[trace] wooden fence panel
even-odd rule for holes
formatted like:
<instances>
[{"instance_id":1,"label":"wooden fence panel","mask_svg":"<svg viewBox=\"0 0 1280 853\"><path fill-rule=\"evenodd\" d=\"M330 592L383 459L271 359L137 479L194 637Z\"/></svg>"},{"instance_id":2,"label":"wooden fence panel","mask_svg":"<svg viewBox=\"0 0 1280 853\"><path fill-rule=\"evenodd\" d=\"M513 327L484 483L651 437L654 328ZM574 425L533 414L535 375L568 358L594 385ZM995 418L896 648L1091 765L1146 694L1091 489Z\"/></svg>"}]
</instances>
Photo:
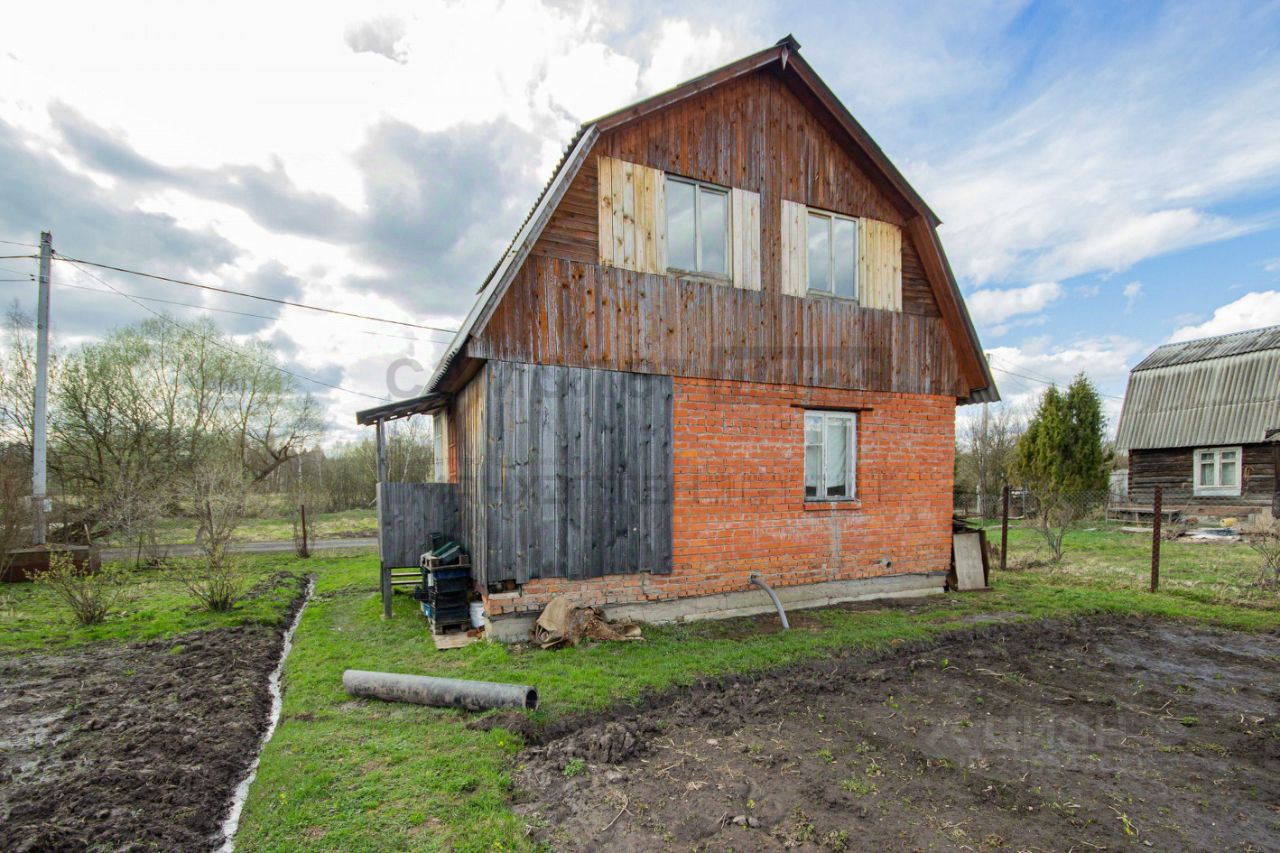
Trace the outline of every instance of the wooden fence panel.
<instances>
[{"instance_id":1,"label":"wooden fence panel","mask_svg":"<svg viewBox=\"0 0 1280 853\"><path fill-rule=\"evenodd\" d=\"M486 366L488 438L484 480L488 483L483 583L553 577L582 578L641 571L670 572L671 562L672 381L670 377L491 360Z\"/></svg>"},{"instance_id":2,"label":"wooden fence panel","mask_svg":"<svg viewBox=\"0 0 1280 853\"><path fill-rule=\"evenodd\" d=\"M383 483L378 486L378 514L381 563L384 568L417 567L420 555L428 548L430 533L441 532L452 538L460 537L457 485L450 483Z\"/></svg>"}]
</instances>

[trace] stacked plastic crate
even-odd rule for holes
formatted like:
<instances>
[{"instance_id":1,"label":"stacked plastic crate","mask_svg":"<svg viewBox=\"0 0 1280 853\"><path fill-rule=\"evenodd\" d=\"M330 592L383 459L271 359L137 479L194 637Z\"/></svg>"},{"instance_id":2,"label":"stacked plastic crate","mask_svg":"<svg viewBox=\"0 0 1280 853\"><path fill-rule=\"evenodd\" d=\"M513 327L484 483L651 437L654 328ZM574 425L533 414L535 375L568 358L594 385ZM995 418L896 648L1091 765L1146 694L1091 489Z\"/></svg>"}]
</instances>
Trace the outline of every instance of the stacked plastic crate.
<instances>
[{"instance_id":1,"label":"stacked plastic crate","mask_svg":"<svg viewBox=\"0 0 1280 853\"><path fill-rule=\"evenodd\" d=\"M448 628L461 627L465 630L470 625L471 567L469 557L456 542L444 539L440 534L432 534L432 549L421 555L422 582L414 589L413 597L420 602L425 616L429 619L434 633L442 633Z\"/></svg>"}]
</instances>

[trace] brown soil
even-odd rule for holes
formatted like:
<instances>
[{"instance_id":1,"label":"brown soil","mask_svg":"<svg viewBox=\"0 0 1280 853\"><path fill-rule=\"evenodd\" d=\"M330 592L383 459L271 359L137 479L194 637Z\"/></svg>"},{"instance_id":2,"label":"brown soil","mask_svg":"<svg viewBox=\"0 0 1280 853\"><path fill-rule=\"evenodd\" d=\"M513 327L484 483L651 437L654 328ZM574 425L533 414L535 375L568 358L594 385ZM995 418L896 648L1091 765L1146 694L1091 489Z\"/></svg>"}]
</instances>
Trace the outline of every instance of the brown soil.
<instances>
[{"instance_id":1,"label":"brown soil","mask_svg":"<svg viewBox=\"0 0 1280 853\"><path fill-rule=\"evenodd\" d=\"M268 676L278 660L284 628L244 627L196 632L171 639L133 644L104 643L52 653L0 654L0 827L0 849L18 851L75 850L196 850L213 848L221 842L220 829L234 789L253 759L269 713Z\"/></svg>"},{"instance_id":2,"label":"brown soil","mask_svg":"<svg viewBox=\"0 0 1280 853\"><path fill-rule=\"evenodd\" d=\"M700 682L569 731L559 726L552 740L526 750L515 783L533 836L564 850L970 849L1082 850L1126 848L1280 850L1280 637L1218 632L1173 623L1126 620L998 625L925 646L902 647L878 657L854 656L830 659L759 676Z\"/></svg>"}]
</instances>

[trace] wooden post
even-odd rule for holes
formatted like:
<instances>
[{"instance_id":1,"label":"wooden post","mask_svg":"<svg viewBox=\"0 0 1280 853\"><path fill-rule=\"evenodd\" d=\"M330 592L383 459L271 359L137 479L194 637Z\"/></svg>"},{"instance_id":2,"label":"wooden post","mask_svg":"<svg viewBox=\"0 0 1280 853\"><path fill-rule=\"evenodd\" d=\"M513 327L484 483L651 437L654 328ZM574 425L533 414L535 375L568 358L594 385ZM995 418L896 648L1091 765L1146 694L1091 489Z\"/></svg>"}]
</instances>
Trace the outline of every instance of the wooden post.
<instances>
[{"instance_id":1,"label":"wooden post","mask_svg":"<svg viewBox=\"0 0 1280 853\"><path fill-rule=\"evenodd\" d=\"M299 556L305 558L309 557L309 550L307 524L305 504L300 504L301 528L301 532L302 538Z\"/></svg>"},{"instance_id":2,"label":"wooden post","mask_svg":"<svg viewBox=\"0 0 1280 853\"><path fill-rule=\"evenodd\" d=\"M1010 489L1008 485L1004 485L1002 495L1002 510L1000 569L1003 573L1007 568L1008 527L1010 504Z\"/></svg>"},{"instance_id":3,"label":"wooden post","mask_svg":"<svg viewBox=\"0 0 1280 853\"><path fill-rule=\"evenodd\" d=\"M1153 503L1153 528L1150 591L1153 593L1157 592L1159 583L1159 573L1161 538L1162 506L1162 486L1157 484L1154 488Z\"/></svg>"},{"instance_id":4,"label":"wooden post","mask_svg":"<svg viewBox=\"0 0 1280 853\"><path fill-rule=\"evenodd\" d=\"M376 497L379 538L380 576L380 587L384 618L390 619L392 615L392 595L391 570L387 565L382 541L383 519L383 488L387 481L387 461L385 441L384 422L379 420L376 424L376 446L378 483L376 489Z\"/></svg>"}]
</instances>

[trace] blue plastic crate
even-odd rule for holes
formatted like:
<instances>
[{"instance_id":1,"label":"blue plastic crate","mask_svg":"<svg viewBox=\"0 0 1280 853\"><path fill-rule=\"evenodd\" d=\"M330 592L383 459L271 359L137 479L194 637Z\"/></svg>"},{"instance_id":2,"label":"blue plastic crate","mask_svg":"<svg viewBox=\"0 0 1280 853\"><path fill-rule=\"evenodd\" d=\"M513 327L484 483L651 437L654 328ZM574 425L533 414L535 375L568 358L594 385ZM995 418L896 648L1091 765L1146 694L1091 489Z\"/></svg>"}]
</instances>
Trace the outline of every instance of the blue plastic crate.
<instances>
[{"instance_id":1,"label":"blue plastic crate","mask_svg":"<svg viewBox=\"0 0 1280 853\"><path fill-rule=\"evenodd\" d=\"M441 580L452 580L469 578L471 574L471 570L469 566L461 567L445 567L429 570L429 574L436 579Z\"/></svg>"}]
</instances>

